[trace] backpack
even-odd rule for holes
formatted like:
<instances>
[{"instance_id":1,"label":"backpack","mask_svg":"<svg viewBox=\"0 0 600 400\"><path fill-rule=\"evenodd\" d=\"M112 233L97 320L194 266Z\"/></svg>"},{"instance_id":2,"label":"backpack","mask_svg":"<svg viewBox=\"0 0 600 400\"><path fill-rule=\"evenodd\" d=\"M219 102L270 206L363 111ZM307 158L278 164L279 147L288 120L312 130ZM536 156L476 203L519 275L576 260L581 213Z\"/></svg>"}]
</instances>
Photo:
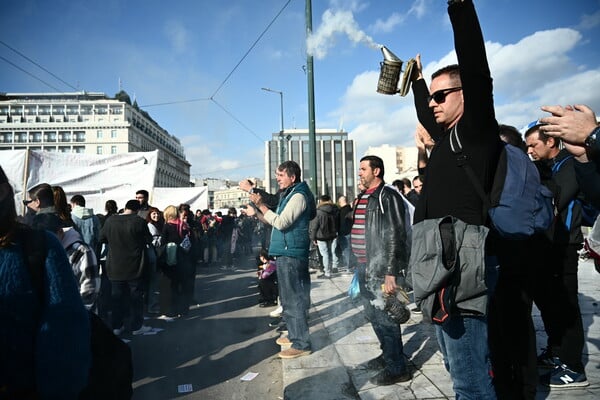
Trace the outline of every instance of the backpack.
<instances>
[{"instance_id":1,"label":"backpack","mask_svg":"<svg viewBox=\"0 0 600 400\"><path fill-rule=\"evenodd\" d=\"M88 311L90 319L90 335L92 360L88 384L79 395L79 399L83 400L96 399L115 399L120 400L131 399L133 392L132 385L133 375L132 354L130 348L110 330L94 312ZM32 282L33 289L39 293L43 293L43 270L47 253L45 231L29 229L22 234L23 249L26 256L26 263Z\"/></svg>"},{"instance_id":2,"label":"backpack","mask_svg":"<svg viewBox=\"0 0 600 400\"><path fill-rule=\"evenodd\" d=\"M568 206L568 210L566 219L565 223L567 228L570 229L571 227L572 215L573 209L575 204L579 204L581 209L581 217L582 215L581 224L582 226L593 227L595 222L597 218L600 214L600 210L595 207L589 202L585 198L579 197L570 201ZM570 155L561 160L557 163L553 165L552 170L553 175L557 173L564 163L564 162L574 157Z\"/></svg>"},{"instance_id":3,"label":"backpack","mask_svg":"<svg viewBox=\"0 0 600 400\"><path fill-rule=\"evenodd\" d=\"M337 237L338 227L338 213L337 209L334 209L333 212L322 211L326 218L321 219L322 224L319 227L317 234L317 240L331 240Z\"/></svg>"},{"instance_id":4,"label":"backpack","mask_svg":"<svg viewBox=\"0 0 600 400\"><path fill-rule=\"evenodd\" d=\"M521 149L507 143L502 148L490 193L486 195L482 186L468 162L467 156L462 152L462 146L455 126L450 134L450 142L451 148L457 159L457 164L464 169L469 179L483 202L483 215L485 221L487 213L491 227L503 238L513 240L525 239L536 233L542 233L550 227L554 218L553 193L541 183L539 171L535 165Z\"/></svg>"}]
</instances>

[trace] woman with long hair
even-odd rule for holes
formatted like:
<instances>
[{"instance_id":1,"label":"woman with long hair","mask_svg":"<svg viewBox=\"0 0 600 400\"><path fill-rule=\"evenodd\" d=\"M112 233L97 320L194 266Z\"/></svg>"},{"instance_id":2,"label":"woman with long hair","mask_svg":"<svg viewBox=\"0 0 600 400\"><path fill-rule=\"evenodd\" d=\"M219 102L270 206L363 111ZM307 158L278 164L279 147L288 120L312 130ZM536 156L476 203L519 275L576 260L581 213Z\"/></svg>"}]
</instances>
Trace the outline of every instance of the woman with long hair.
<instances>
[{"instance_id":1,"label":"woman with long hair","mask_svg":"<svg viewBox=\"0 0 600 400\"><path fill-rule=\"evenodd\" d=\"M61 186L52 186L52 189L54 197L54 205L56 213L63 222L65 227L70 227L75 226L71 217L71 208L67 201L66 194Z\"/></svg>"},{"instance_id":2,"label":"woman with long hair","mask_svg":"<svg viewBox=\"0 0 600 400\"><path fill-rule=\"evenodd\" d=\"M159 289L160 269L158 264L157 251L161 248L162 240L162 233L164 222L161 211L154 207L149 207L146 219L147 225L152 237L152 247L147 249L151 255L151 257L149 257L146 305L148 313L152 314L156 314L160 313L159 304Z\"/></svg>"}]
</instances>

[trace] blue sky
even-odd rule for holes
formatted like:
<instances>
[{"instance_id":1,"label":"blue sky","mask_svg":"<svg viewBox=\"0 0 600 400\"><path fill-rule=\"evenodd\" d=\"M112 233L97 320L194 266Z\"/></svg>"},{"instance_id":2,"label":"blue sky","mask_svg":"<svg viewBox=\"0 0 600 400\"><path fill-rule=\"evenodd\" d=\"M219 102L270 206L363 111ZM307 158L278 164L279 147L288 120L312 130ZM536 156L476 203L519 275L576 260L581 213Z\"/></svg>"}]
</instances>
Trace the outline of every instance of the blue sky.
<instances>
[{"instance_id":1,"label":"blue sky","mask_svg":"<svg viewBox=\"0 0 600 400\"><path fill-rule=\"evenodd\" d=\"M305 0L178 0L170 1L107 0L100 2L73 0L3 0L0 18L0 40L62 79L59 80L0 43L0 92L43 92L83 90L114 95L121 85L160 125L183 141L193 177L212 177L238 179L248 176L264 176L264 142L280 129L280 96L260 90L263 86L283 92L285 128L307 128L307 105ZM455 61L451 29L444 0L312 0L314 42L309 47L314 55L316 128L344 128L356 142L359 156L371 145L412 145L416 118L410 93L407 97L381 95L375 92L382 54L373 44L383 44L405 61L421 52L427 78L436 69ZM586 103L600 114L600 0L575 0L567 2L532 0L475 0L484 35L494 82L497 120L520 128L541 115L539 105Z\"/></svg>"}]
</instances>

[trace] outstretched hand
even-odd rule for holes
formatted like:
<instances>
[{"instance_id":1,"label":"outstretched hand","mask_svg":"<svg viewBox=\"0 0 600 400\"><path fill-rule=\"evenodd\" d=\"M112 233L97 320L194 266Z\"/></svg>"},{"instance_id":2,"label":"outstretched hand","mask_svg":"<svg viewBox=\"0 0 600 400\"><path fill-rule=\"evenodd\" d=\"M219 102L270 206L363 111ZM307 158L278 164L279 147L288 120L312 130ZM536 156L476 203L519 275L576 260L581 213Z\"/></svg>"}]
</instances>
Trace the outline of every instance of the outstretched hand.
<instances>
[{"instance_id":1,"label":"outstretched hand","mask_svg":"<svg viewBox=\"0 0 600 400\"><path fill-rule=\"evenodd\" d=\"M542 118L539 121L547 125L540 126L540 131L550 136L558 137L566 142L574 144L583 144L585 140L597 125L595 113L592 109L585 105L576 105L564 107L558 105L554 106L541 106L542 110L553 115Z\"/></svg>"}]
</instances>

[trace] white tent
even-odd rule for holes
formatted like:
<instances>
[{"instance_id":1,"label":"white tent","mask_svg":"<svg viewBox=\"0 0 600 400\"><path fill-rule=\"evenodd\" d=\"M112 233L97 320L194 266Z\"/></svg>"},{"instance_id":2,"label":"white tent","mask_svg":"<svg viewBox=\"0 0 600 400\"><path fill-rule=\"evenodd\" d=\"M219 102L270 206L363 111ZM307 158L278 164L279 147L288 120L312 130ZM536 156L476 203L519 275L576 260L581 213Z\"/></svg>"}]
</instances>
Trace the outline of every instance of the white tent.
<instances>
[{"instance_id":1,"label":"white tent","mask_svg":"<svg viewBox=\"0 0 600 400\"><path fill-rule=\"evenodd\" d=\"M93 208L95 213L104 213L105 200L114 199L120 209L127 201L135 198L136 190L145 189L150 193L150 204L156 201L161 205L186 203L193 204L194 209L208 207L208 192L205 187L195 188L153 188L158 160L158 151L119 154L113 155L92 155L76 153L65 153L25 150L0 150L0 163L15 191L15 200L19 214L23 213L24 208L21 202L26 196L25 192L40 183L48 183L54 186L61 186L67 195L67 199L76 194L84 195L87 207Z\"/></svg>"}]
</instances>

